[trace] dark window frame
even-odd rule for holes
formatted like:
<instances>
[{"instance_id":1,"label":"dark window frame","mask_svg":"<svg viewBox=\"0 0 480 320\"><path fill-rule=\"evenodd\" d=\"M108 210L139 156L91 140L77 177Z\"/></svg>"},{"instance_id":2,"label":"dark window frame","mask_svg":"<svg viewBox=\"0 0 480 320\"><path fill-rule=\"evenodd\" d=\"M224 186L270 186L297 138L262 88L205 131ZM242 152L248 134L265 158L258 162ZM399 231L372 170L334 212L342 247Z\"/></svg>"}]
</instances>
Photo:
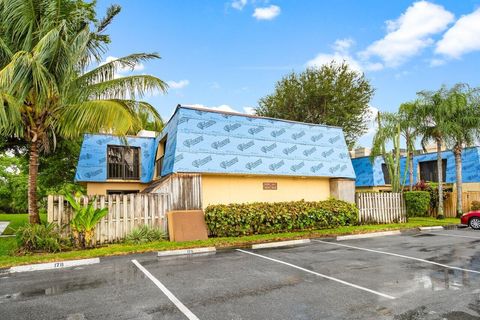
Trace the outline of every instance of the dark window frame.
<instances>
[{"instance_id":1,"label":"dark window frame","mask_svg":"<svg viewBox=\"0 0 480 320\"><path fill-rule=\"evenodd\" d=\"M423 161L419 162L419 172L420 180L432 182L438 182L437 165L437 160L435 159L436 160ZM443 181L441 182L446 182L446 175L447 159L442 159L442 177Z\"/></svg>"},{"instance_id":2,"label":"dark window frame","mask_svg":"<svg viewBox=\"0 0 480 320\"><path fill-rule=\"evenodd\" d=\"M166 150L167 139L168 135L167 135L159 142L159 146L162 146L163 150L163 152L162 156L158 158L155 162L156 170L156 178L159 179L162 177L161 170L162 172L164 158Z\"/></svg>"},{"instance_id":3,"label":"dark window frame","mask_svg":"<svg viewBox=\"0 0 480 320\"><path fill-rule=\"evenodd\" d=\"M140 147L131 146L113 145L107 145L107 180L117 180L140 181L140 168L141 170L140 162L141 164L140 157ZM131 164L127 163L125 160L126 153L133 151L133 160ZM116 157L118 159L113 159Z\"/></svg>"}]
</instances>

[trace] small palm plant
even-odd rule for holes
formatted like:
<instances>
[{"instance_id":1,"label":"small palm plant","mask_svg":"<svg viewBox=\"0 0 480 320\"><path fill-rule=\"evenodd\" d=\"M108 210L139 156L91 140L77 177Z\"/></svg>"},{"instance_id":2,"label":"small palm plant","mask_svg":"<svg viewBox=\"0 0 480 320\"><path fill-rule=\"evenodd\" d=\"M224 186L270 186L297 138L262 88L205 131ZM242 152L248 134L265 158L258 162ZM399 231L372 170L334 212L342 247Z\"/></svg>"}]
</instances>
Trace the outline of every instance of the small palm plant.
<instances>
[{"instance_id":1,"label":"small palm plant","mask_svg":"<svg viewBox=\"0 0 480 320\"><path fill-rule=\"evenodd\" d=\"M70 223L72 230L75 245L79 247L84 248L93 246L93 239L95 232L95 227L102 218L108 214L108 208L94 208L93 205L95 201L95 198L85 206L80 203L79 198L66 193L65 198L73 208L75 214Z\"/></svg>"}]
</instances>

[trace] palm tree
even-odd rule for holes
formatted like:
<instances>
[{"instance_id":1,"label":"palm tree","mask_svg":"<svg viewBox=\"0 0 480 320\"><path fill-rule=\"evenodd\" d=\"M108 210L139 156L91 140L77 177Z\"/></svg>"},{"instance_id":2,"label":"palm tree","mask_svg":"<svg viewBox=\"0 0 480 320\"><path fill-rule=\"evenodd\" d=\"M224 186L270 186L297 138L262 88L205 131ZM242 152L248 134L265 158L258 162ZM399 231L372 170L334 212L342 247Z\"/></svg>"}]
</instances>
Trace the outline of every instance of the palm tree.
<instances>
[{"instance_id":1,"label":"palm tree","mask_svg":"<svg viewBox=\"0 0 480 320\"><path fill-rule=\"evenodd\" d=\"M372 145L371 160L373 161L375 157L382 156L387 167L391 182L392 192L401 192L403 188L401 180L400 171L401 156L400 151L401 125L398 113L378 112L377 119L378 127L373 139ZM393 149L390 153L386 151L386 144L391 143L393 144Z\"/></svg>"},{"instance_id":2,"label":"palm tree","mask_svg":"<svg viewBox=\"0 0 480 320\"><path fill-rule=\"evenodd\" d=\"M119 12L121 7L113 6L108 10L105 18L99 20L95 19L94 5L78 0L0 0L0 27L2 31L0 35L0 137L13 137L23 140L27 144L29 156L28 210L31 223L39 223L36 188L40 152L47 152L54 148L57 135L70 140L86 132L108 132L122 135L140 129L142 121L139 115L146 112L159 123L161 118L153 106L137 99L152 91L165 91L167 87L162 80L148 75L116 76L119 69L129 68L133 70L136 64L147 60L160 58L157 54L138 53L119 58L104 64L99 64L110 40L104 33L105 29ZM98 66L89 70L94 64Z\"/></svg>"},{"instance_id":3,"label":"palm tree","mask_svg":"<svg viewBox=\"0 0 480 320\"><path fill-rule=\"evenodd\" d=\"M455 105L448 102L449 98L449 90L443 87L437 91L423 91L418 93L419 98L418 103L419 103L418 114L421 124L419 127L419 133L422 137L421 144L425 151L427 143L433 140L436 144L437 149L438 195L438 208L437 219L444 219L443 192L442 150L442 147L446 141L446 139L452 131L452 115L455 110Z\"/></svg>"},{"instance_id":4,"label":"palm tree","mask_svg":"<svg viewBox=\"0 0 480 320\"><path fill-rule=\"evenodd\" d=\"M413 102L409 102L401 104L399 108L398 115L400 126L401 132L405 140L407 152L406 167L408 167L409 177L409 190L412 191L413 187L413 158L415 150L415 143L419 133L418 128L419 124L417 110L417 101Z\"/></svg>"},{"instance_id":5,"label":"palm tree","mask_svg":"<svg viewBox=\"0 0 480 320\"><path fill-rule=\"evenodd\" d=\"M462 216L462 156L463 148L472 145L476 140L476 138L480 132L480 124L478 120L480 116L480 101L478 98L479 89L472 89L464 84L458 84L449 91L447 102L454 111L451 116L451 129L449 135L446 137L448 145L452 147L455 159L457 199L457 216Z\"/></svg>"}]
</instances>

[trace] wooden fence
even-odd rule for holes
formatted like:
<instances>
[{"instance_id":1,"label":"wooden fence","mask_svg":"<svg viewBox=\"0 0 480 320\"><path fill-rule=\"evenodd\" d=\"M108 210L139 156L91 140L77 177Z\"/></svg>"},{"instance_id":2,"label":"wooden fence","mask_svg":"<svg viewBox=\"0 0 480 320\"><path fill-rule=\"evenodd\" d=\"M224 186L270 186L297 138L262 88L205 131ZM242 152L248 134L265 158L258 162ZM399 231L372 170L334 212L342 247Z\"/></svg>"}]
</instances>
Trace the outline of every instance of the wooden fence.
<instances>
[{"instance_id":1,"label":"wooden fence","mask_svg":"<svg viewBox=\"0 0 480 320\"><path fill-rule=\"evenodd\" d=\"M169 200L167 194L129 194L127 195L113 195L81 198L81 202L84 206L89 202L94 201L94 208L108 208L108 213L97 225L95 235L96 243L109 243L121 240L135 228L143 225L147 225L158 228L167 234L167 222L166 213L169 209ZM61 226L65 226L64 231L67 235L70 231L69 223L73 215L72 208L63 196L48 196L48 222L54 222Z\"/></svg>"},{"instance_id":2,"label":"wooden fence","mask_svg":"<svg viewBox=\"0 0 480 320\"><path fill-rule=\"evenodd\" d=\"M404 198L402 193L374 193L362 192L356 194L356 203L359 210L359 222L365 223L369 222L378 223L387 223L406 222L407 218Z\"/></svg>"},{"instance_id":3,"label":"wooden fence","mask_svg":"<svg viewBox=\"0 0 480 320\"><path fill-rule=\"evenodd\" d=\"M444 202L444 213L445 217L456 217L457 201L457 192L448 192L446 200ZM472 201L480 201L480 191L468 191L462 193L462 211L465 213L471 210L471 205ZM432 213L433 216L436 216L437 213L435 209Z\"/></svg>"}]
</instances>

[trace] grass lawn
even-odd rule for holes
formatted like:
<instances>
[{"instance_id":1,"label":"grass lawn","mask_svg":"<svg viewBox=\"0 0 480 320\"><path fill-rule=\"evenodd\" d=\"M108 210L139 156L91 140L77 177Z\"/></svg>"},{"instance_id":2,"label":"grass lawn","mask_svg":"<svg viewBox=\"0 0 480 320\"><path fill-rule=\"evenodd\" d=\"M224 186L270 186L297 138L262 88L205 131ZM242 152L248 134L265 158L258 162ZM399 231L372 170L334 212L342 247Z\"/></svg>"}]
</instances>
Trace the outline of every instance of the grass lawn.
<instances>
[{"instance_id":1,"label":"grass lawn","mask_svg":"<svg viewBox=\"0 0 480 320\"><path fill-rule=\"evenodd\" d=\"M349 234L356 234L380 231L395 230L413 228L424 226L449 225L460 223L458 218L448 218L443 220L439 220L432 218L410 218L409 222L401 224L368 225L343 227L328 229L293 232L274 234L256 235L240 237L232 237L212 238L202 241L178 242L160 241L140 245L118 244L113 244L98 248L87 250L70 251L53 254L35 254L24 256L16 256L12 253L16 250L16 243L14 238L0 238L0 268L4 268L16 265L64 260L98 257L155 251L190 248L208 246L214 246L218 248L239 247L263 242L305 238L318 237L326 237Z\"/></svg>"},{"instance_id":2,"label":"grass lawn","mask_svg":"<svg viewBox=\"0 0 480 320\"><path fill-rule=\"evenodd\" d=\"M10 223L3 233L3 235L9 235L14 234L14 233L16 229L24 224L28 223L28 214L8 214L0 213L0 221L10 221ZM46 221L46 214L40 214L41 219L42 221Z\"/></svg>"}]
</instances>

